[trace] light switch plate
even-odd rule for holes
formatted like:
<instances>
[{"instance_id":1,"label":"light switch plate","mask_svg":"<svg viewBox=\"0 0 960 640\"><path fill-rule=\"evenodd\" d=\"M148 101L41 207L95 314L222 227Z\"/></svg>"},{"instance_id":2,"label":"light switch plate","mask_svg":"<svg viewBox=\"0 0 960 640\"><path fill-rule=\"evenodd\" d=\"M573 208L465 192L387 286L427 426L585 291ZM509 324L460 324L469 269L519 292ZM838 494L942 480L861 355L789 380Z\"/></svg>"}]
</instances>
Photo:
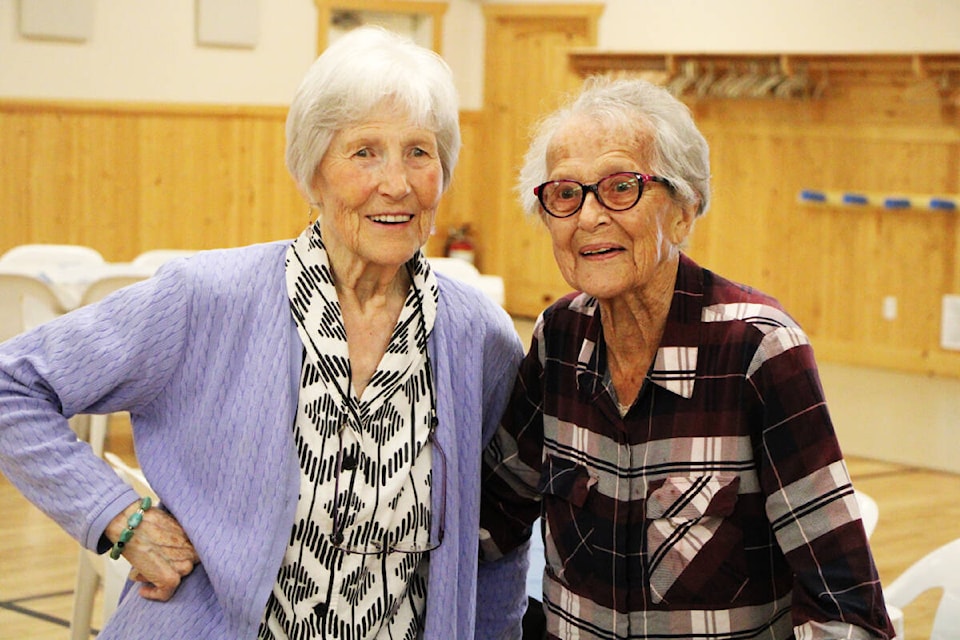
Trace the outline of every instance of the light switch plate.
<instances>
[{"instance_id":1,"label":"light switch plate","mask_svg":"<svg viewBox=\"0 0 960 640\"><path fill-rule=\"evenodd\" d=\"M960 295L944 295L942 301L941 340L941 348L953 350L960 350Z\"/></svg>"}]
</instances>

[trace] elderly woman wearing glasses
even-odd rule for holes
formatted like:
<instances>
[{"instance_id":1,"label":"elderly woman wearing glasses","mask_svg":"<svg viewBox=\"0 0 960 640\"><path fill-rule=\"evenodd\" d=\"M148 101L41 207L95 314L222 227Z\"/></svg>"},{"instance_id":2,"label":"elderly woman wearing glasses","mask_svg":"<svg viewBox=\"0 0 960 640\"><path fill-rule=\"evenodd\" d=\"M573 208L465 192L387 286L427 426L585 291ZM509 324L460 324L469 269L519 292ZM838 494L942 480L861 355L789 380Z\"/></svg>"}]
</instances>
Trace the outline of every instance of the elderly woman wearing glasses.
<instances>
[{"instance_id":1,"label":"elderly woman wearing glasses","mask_svg":"<svg viewBox=\"0 0 960 640\"><path fill-rule=\"evenodd\" d=\"M311 67L293 100L287 120L287 165L299 188L319 216L296 240L203 253L170 264L156 276L0 346L0 468L24 493L86 547L127 557L142 585L127 592L99 639L403 638L506 638L518 635L525 600L522 585L505 577L523 575L527 562L522 549L506 562L478 568L480 454L500 421L523 350L508 314L477 290L433 272L421 250L434 225L438 203L452 176L460 145L457 96L448 67L437 55L387 31L363 27L338 39ZM73 413L130 411L139 463L162 502L160 508L135 495L66 425Z\"/></svg>"},{"instance_id":2,"label":"elderly woman wearing glasses","mask_svg":"<svg viewBox=\"0 0 960 640\"><path fill-rule=\"evenodd\" d=\"M893 633L851 483L826 407L811 347L803 331L773 298L702 268L681 251L698 217L707 210L710 196L708 147L685 106L661 88L642 81L590 79L577 99L542 122L526 157L519 188L526 210L541 217L552 239L556 260L565 279L576 291L547 308L539 318L501 429L485 453L481 525L486 531L483 554L488 561L522 544L539 516L544 540L543 607L548 638L890 638Z\"/></svg>"}]
</instances>

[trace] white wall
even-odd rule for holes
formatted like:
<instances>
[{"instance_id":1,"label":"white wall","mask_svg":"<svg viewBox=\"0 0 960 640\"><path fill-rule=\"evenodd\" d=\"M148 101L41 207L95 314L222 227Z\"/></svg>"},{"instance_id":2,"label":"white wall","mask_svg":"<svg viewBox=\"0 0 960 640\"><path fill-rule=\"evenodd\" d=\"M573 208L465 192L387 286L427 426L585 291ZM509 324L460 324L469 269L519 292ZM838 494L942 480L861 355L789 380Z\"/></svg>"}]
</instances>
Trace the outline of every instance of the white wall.
<instances>
[{"instance_id":1,"label":"white wall","mask_svg":"<svg viewBox=\"0 0 960 640\"><path fill-rule=\"evenodd\" d=\"M483 107L484 20L481 5L477 0L452 0L444 17L444 28L443 55L450 65L457 83L463 109L478 110Z\"/></svg>"},{"instance_id":2,"label":"white wall","mask_svg":"<svg viewBox=\"0 0 960 640\"><path fill-rule=\"evenodd\" d=\"M0 0L0 96L9 97L204 103L287 104L316 51L316 12L313 0L259 0L260 27L258 45L252 49L196 46L195 0L95 0L92 38L81 43L23 38L19 33L19 0Z\"/></svg>"},{"instance_id":3,"label":"white wall","mask_svg":"<svg viewBox=\"0 0 960 640\"><path fill-rule=\"evenodd\" d=\"M260 0L260 33L256 49L197 47L195 37L195 0L95 0L92 38L81 43L27 39L18 30L19 0L0 0L0 97L286 105L306 69L315 57L316 15L314 0ZM700 52L709 51L797 52L960 51L960 0L608 0L599 28L599 47L608 50ZM479 109L482 105L483 68L483 0L451 0L444 22L444 52L456 76L464 109ZM571 0L522 0L531 3Z\"/></svg>"},{"instance_id":4,"label":"white wall","mask_svg":"<svg viewBox=\"0 0 960 640\"><path fill-rule=\"evenodd\" d=\"M818 53L825 52L960 52L960 0L611 0L601 19L599 33L600 49L633 51Z\"/></svg>"}]
</instances>

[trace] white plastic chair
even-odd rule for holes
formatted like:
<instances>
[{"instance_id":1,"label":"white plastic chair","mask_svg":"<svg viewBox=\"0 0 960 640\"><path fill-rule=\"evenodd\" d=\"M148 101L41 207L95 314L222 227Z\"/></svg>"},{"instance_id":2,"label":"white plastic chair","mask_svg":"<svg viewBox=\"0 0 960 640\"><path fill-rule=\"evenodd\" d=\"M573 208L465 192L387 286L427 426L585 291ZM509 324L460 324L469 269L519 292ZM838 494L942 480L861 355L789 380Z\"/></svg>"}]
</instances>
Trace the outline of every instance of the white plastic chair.
<instances>
[{"instance_id":1,"label":"white plastic chair","mask_svg":"<svg viewBox=\"0 0 960 640\"><path fill-rule=\"evenodd\" d=\"M84 283L99 274L107 265L100 253L91 247L79 245L49 244L27 244L14 247L0 256L0 272L34 276L47 282L55 292L63 308L69 310L76 307L80 297L79 291Z\"/></svg>"},{"instance_id":2,"label":"white plastic chair","mask_svg":"<svg viewBox=\"0 0 960 640\"><path fill-rule=\"evenodd\" d=\"M109 554L101 555L82 548L80 552L73 609L70 624L70 640L89 640L91 633L91 623L95 596L98 586L103 585L102 608L102 616L105 623L118 605L121 592L131 569L131 565L121 556L116 560L109 559ZM103 455L120 477L142 496L149 495L158 505L158 498L147 482L140 469L127 465L120 457L108 452Z\"/></svg>"},{"instance_id":3,"label":"white plastic chair","mask_svg":"<svg viewBox=\"0 0 960 640\"><path fill-rule=\"evenodd\" d=\"M868 539L870 538L876 527L879 519L879 508L875 500L868 495L858 490L855 490L855 495L860 509L862 522Z\"/></svg>"},{"instance_id":4,"label":"white plastic chair","mask_svg":"<svg viewBox=\"0 0 960 640\"><path fill-rule=\"evenodd\" d=\"M50 285L38 278L29 275L9 273L0 273L0 342L12 337L62 315L65 311L58 297Z\"/></svg>"},{"instance_id":5,"label":"white plastic chair","mask_svg":"<svg viewBox=\"0 0 960 640\"><path fill-rule=\"evenodd\" d=\"M532 533L528 555L529 559L529 566L526 578L526 589L528 597L533 598L539 601L543 598L543 591L542 586L543 574L545 567L544 544L541 533L541 521L539 517L532 525Z\"/></svg>"},{"instance_id":6,"label":"white plastic chair","mask_svg":"<svg viewBox=\"0 0 960 640\"><path fill-rule=\"evenodd\" d=\"M184 257L189 257L198 252L194 250L178 249L156 249L152 250L144 251L133 259L132 265L143 268L147 268L154 271L167 262L173 259Z\"/></svg>"},{"instance_id":7,"label":"white plastic chair","mask_svg":"<svg viewBox=\"0 0 960 640\"><path fill-rule=\"evenodd\" d=\"M103 256L96 250L89 246L66 244L24 244L13 247L0 256L0 264L22 267L27 267L35 265L57 265L64 267L79 265L101 264L105 262Z\"/></svg>"},{"instance_id":8,"label":"white plastic chair","mask_svg":"<svg viewBox=\"0 0 960 640\"><path fill-rule=\"evenodd\" d=\"M67 311L54 289L42 279L28 275L0 272L0 342L8 339L58 317ZM90 441L91 436L90 421L86 415L77 415L70 419L70 426L81 440ZM100 436L100 450L102 451L103 436ZM95 443L91 442L91 446L96 447Z\"/></svg>"},{"instance_id":9,"label":"white plastic chair","mask_svg":"<svg viewBox=\"0 0 960 640\"><path fill-rule=\"evenodd\" d=\"M429 257L428 261L433 269L440 273L467 283L479 289L501 307L504 303L504 280L498 276L481 274L473 264L459 258L441 257Z\"/></svg>"},{"instance_id":10,"label":"white plastic chair","mask_svg":"<svg viewBox=\"0 0 960 640\"><path fill-rule=\"evenodd\" d=\"M887 603L902 610L921 594L931 589L942 589L943 591L934 619L930 640L955 640L960 638L960 537L932 551L909 567L903 573L884 589L884 596Z\"/></svg>"},{"instance_id":11,"label":"white plastic chair","mask_svg":"<svg viewBox=\"0 0 960 640\"><path fill-rule=\"evenodd\" d=\"M140 281L146 279L147 274L140 274L130 273L128 274L105 275L94 280L86 287L81 299L81 306L98 302L111 293L119 289Z\"/></svg>"}]
</instances>

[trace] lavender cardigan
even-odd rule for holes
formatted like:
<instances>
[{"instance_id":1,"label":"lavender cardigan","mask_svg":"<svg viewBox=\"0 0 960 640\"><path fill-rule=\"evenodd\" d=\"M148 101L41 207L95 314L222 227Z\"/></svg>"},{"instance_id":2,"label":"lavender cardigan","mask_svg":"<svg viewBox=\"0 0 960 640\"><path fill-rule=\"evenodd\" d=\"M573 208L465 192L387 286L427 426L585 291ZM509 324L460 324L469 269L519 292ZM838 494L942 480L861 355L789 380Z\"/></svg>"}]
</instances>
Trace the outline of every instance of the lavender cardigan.
<instances>
[{"instance_id":1,"label":"lavender cardigan","mask_svg":"<svg viewBox=\"0 0 960 640\"><path fill-rule=\"evenodd\" d=\"M0 470L32 501L88 549L107 549L102 533L110 520L137 498L85 444L77 441L63 416L124 410L131 412L137 456L149 482L186 529L202 560L168 603L150 602L129 589L99 639L253 639L280 565L294 517L298 488L298 467L291 433L303 350L288 309L284 278L285 241L204 253L168 265L156 276L0 345ZM448 459L446 536L441 547L431 554L426 639L518 638L524 606L525 549L499 563L478 565L480 455L503 412L523 349L508 316L476 290L440 275L439 313L429 345L436 378L440 442Z\"/></svg>"}]
</instances>

